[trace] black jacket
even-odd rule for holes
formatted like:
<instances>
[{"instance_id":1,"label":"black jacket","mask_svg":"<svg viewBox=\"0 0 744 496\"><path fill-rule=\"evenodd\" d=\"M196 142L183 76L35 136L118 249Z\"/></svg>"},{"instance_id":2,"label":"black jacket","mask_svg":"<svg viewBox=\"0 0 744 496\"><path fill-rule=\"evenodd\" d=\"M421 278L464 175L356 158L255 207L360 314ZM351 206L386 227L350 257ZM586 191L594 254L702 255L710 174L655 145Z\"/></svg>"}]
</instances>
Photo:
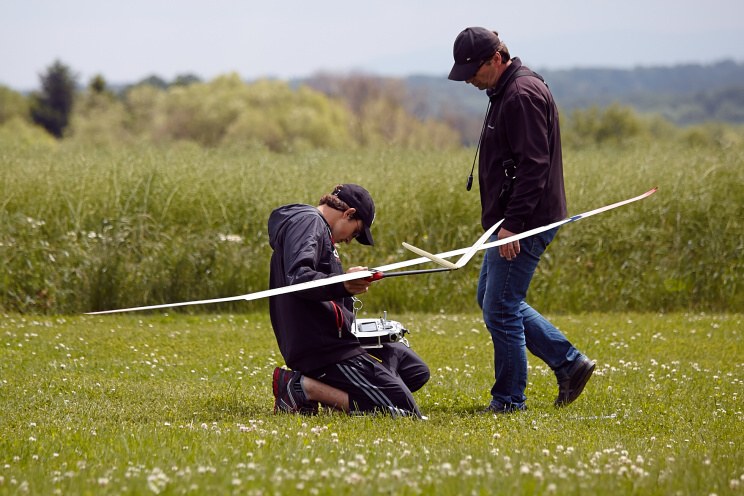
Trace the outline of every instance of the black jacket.
<instances>
[{"instance_id":1,"label":"black jacket","mask_svg":"<svg viewBox=\"0 0 744 496\"><path fill-rule=\"evenodd\" d=\"M565 218L567 214L558 113L557 107L547 86L540 78L530 74L522 77L510 77L523 67L519 58L513 58L512 63L500 78L495 88L488 90L490 105L480 151L479 168L479 180L482 210L482 225L485 230L500 220L505 219L502 225L507 230L518 233ZM515 179L510 197L504 207L499 201L499 196L505 181L504 162L511 159L516 165ZM526 68L519 73L528 72Z\"/></svg>"},{"instance_id":2,"label":"black jacket","mask_svg":"<svg viewBox=\"0 0 744 496\"><path fill-rule=\"evenodd\" d=\"M307 372L364 353L357 339L349 330L353 319L351 294L347 292L342 283L331 285L269 298L271 321L279 348L286 363L292 369ZM268 223L269 242L274 251L270 264L270 289L323 278L344 273L331 234L331 229L318 209L309 205L292 204L278 208L271 213Z\"/></svg>"}]
</instances>

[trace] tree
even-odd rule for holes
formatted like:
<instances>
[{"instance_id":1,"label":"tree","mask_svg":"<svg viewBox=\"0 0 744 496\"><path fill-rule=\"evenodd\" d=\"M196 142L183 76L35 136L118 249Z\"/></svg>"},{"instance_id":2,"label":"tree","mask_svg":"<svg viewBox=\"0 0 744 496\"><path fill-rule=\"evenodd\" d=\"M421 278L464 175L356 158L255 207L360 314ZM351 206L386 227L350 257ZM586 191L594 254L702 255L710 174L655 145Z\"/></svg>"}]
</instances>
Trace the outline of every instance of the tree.
<instances>
[{"instance_id":1,"label":"tree","mask_svg":"<svg viewBox=\"0 0 744 496\"><path fill-rule=\"evenodd\" d=\"M65 134L65 139L79 143L91 144L96 146L107 145L116 145L126 143L131 139L131 134L127 128L128 115L123 102L118 99L114 93L109 90L105 78L100 74L94 76L90 81L87 88L76 95L75 102Z\"/></svg>"},{"instance_id":2,"label":"tree","mask_svg":"<svg viewBox=\"0 0 744 496\"><path fill-rule=\"evenodd\" d=\"M193 74L183 74L176 77L171 84L171 86L188 86L188 85L202 82L200 78Z\"/></svg>"},{"instance_id":3,"label":"tree","mask_svg":"<svg viewBox=\"0 0 744 496\"><path fill-rule=\"evenodd\" d=\"M56 60L47 70L45 74L40 75L41 91L32 94L31 115L34 122L44 127L49 133L58 138L62 137L64 131L68 124L74 101L77 76L72 73L69 67Z\"/></svg>"},{"instance_id":4,"label":"tree","mask_svg":"<svg viewBox=\"0 0 744 496\"><path fill-rule=\"evenodd\" d=\"M152 86L159 89L164 90L168 88L169 84L163 79L159 76L153 74L135 84L135 86L146 85Z\"/></svg>"},{"instance_id":5,"label":"tree","mask_svg":"<svg viewBox=\"0 0 744 496\"><path fill-rule=\"evenodd\" d=\"M96 94L105 94L109 92L105 79L101 74L97 74L90 80L88 88L89 91Z\"/></svg>"}]
</instances>

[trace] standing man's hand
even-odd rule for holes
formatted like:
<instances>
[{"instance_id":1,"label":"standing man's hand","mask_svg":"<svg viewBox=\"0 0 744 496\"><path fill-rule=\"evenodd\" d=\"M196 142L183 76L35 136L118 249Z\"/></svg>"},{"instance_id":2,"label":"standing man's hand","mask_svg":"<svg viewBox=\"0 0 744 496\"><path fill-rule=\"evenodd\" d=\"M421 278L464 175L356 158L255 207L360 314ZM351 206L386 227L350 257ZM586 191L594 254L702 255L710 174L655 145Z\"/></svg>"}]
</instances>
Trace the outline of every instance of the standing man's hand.
<instances>
[{"instance_id":1,"label":"standing man's hand","mask_svg":"<svg viewBox=\"0 0 744 496\"><path fill-rule=\"evenodd\" d=\"M499 253L502 258L505 258L509 261L513 260L520 252L520 244L519 240L518 240L499 246ZM515 233L512 232L503 228L498 231L498 239L500 240L514 235Z\"/></svg>"},{"instance_id":2,"label":"standing man's hand","mask_svg":"<svg viewBox=\"0 0 744 496\"><path fill-rule=\"evenodd\" d=\"M364 278L357 279L348 281L344 281L344 286L348 292L354 295L362 293L367 292L372 279ZM360 271L367 270L367 267L362 267L358 266L356 267L352 267L347 270L347 273L357 272Z\"/></svg>"}]
</instances>

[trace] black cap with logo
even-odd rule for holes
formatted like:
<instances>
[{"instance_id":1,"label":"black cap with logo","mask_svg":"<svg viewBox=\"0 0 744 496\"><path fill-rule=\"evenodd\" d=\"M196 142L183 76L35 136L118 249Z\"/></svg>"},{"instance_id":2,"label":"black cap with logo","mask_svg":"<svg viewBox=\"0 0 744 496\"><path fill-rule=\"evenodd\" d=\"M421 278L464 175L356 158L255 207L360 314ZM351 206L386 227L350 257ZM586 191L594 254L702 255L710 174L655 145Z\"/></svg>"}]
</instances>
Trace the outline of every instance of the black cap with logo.
<instances>
[{"instance_id":1,"label":"black cap with logo","mask_svg":"<svg viewBox=\"0 0 744 496\"><path fill-rule=\"evenodd\" d=\"M343 184L336 188L332 194L344 202L351 208L356 209L356 216L363 222L363 229L356 239L361 243L370 246L374 244L370 228L375 220L375 204L369 192L364 188L355 184Z\"/></svg>"},{"instance_id":2,"label":"black cap with logo","mask_svg":"<svg viewBox=\"0 0 744 496\"><path fill-rule=\"evenodd\" d=\"M483 63L493 57L500 43L500 40L495 32L481 27L469 27L462 31L456 38L453 49L454 64L449 74L448 79L456 81L466 81L474 77Z\"/></svg>"}]
</instances>

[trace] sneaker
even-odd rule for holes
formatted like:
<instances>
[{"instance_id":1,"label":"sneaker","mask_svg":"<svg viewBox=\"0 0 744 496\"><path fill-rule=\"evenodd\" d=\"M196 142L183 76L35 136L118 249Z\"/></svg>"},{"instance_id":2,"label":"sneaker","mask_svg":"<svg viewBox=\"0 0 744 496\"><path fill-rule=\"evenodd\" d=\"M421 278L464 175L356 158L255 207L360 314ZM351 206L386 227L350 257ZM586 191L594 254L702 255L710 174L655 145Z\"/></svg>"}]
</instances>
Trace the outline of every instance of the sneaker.
<instances>
[{"instance_id":1,"label":"sneaker","mask_svg":"<svg viewBox=\"0 0 744 496\"><path fill-rule=\"evenodd\" d=\"M520 408L512 405L509 406L505 405L500 407L490 404L479 413L486 414L490 414L499 415L512 413L527 410L526 405Z\"/></svg>"},{"instance_id":2,"label":"sneaker","mask_svg":"<svg viewBox=\"0 0 744 496\"><path fill-rule=\"evenodd\" d=\"M576 400L582 392L585 386L591 377L596 365L596 363L584 355L580 355L576 360L566 366L566 372L562 373L556 372L558 379L559 393L554 403L556 407L566 406Z\"/></svg>"},{"instance_id":3,"label":"sneaker","mask_svg":"<svg viewBox=\"0 0 744 496\"><path fill-rule=\"evenodd\" d=\"M307 399L302 391L300 381L302 374L299 372L276 367L273 374L273 379L272 383L275 400L274 407L274 413L284 412L289 413L299 413L305 415L314 415L318 413L318 404L307 400Z\"/></svg>"}]
</instances>

